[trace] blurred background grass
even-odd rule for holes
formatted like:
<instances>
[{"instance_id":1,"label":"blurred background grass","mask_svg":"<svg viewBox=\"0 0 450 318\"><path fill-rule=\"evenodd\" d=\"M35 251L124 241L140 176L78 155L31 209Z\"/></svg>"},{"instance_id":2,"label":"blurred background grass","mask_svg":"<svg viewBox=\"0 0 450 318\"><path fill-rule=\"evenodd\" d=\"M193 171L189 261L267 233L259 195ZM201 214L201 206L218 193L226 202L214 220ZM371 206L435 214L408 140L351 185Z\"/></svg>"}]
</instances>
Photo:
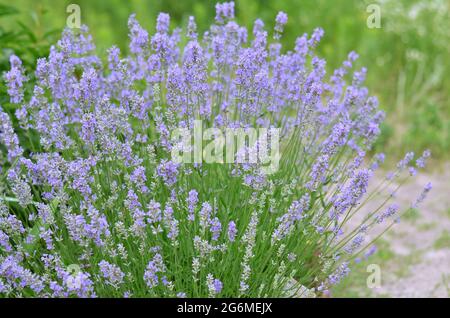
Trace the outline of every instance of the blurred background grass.
<instances>
[{"instance_id":1,"label":"blurred background grass","mask_svg":"<svg viewBox=\"0 0 450 318\"><path fill-rule=\"evenodd\" d=\"M383 127L381 137L376 145L376 150L385 152L394 160L408 150L421 151L426 148L431 148L434 158L445 160L450 159L450 104L449 100L450 84L449 74L450 56L450 2L446 0L324 0L235 0L237 22L251 28L255 18L261 18L269 29L273 28L275 17L278 11L285 11L290 16L282 41L288 50L293 47L296 37L319 26L325 30L325 35L318 49L318 53L327 60L329 71L339 66L350 51L355 50L360 56L356 67L366 66L368 70L367 84L372 94L377 95L383 108L387 113L387 120ZM55 43L66 23L67 16L66 7L73 2L81 6L81 22L89 26L100 54L105 55L105 50L114 44L120 47L123 52L127 52L128 40L127 18L133 11L143 26L153 32L157 14L162 11L170 13L172 27L185 26L190 15L195 15L200 32L206 30L214 19L216 1L170 0L74 0L66 1L44 0L0 0L0 73L9 68L8 58L12 51L23 59L28 69L32 70L37 57L46 56L50 45ZM381 6L381 28L369 29L365 24L370 13L365 10L371 2ZM0 88L0 93L4 96L4 90Z\"/></svg>"}]
</instances>

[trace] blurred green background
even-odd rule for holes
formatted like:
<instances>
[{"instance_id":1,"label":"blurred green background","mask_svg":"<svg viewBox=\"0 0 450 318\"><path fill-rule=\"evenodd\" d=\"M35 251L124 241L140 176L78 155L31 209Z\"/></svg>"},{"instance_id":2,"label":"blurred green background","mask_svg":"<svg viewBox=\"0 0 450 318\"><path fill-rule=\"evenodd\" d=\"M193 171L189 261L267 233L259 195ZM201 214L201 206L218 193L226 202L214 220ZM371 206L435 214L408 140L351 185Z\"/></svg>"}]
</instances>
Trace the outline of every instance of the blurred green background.
<instances>
[{"instance_id":1,"label":"blurred green background","mask_svg":"<svg viewBox=\"0 0 450 318\"><path fill-rule=\"evenodd\" d=\"M431 148L434 158L445 160L450 159L450 104L449 100L450 82L449 76L450 54L450 2L446 0L291 0L235 0L237 22L251 28L255 18L261 18L269 29L273 28L275 17L278 11L285 11L290 16L282 41L287 49L292 48L296 37L319 26L325 30L325 36L318 48L318 54L325 58L330 72L340 65L350 51L355 50L360 56L356 67L366 66L368 70L367 84L372 94L377 95L383 108L388 114L375 150L385 152L393 159L400 157L407 150L421 151L426 148ZM115 43L126 53L128 44L127 18L132 13L137 13L137 18L146 29L153 32L157 14L162 11L171 14L171 27L186 26L189 15L194 15L200 30L205 31L214 19L216 1L170 0L73 0L69 1L31 0L20 0L10 1L0 0L0 73L9 68L8 57L13 52L23 59L28 69L32 70L37 57L46 55L51 44L55 43L66 23L67 16L66 7L73 2L81 7L81 22L89 26L99 53L105 56L105 50ZM366 21L371 13L366 10L371 3L381 6L381 28L367 28Z\"/></svg>"}]
</instances>

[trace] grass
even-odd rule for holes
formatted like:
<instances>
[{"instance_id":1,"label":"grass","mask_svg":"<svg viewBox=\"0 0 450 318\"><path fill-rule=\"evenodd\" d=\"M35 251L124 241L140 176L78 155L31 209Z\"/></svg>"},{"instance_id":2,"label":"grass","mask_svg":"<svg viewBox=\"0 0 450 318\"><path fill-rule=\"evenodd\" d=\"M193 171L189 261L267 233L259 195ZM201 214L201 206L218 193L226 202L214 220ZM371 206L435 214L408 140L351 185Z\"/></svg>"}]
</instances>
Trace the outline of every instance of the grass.
<instances>
[{"instance_id":1,"label":"grass","mask_svg":"<svg viewBox=\"0 0 450 318\"><path fill-rule=\"evenodd\" d=\"M357 264L353 265L351 276L344 278L338 285L334 286L331 292L333 297L343 298L344 297L356 298L361 297L374 297L373 290L367 287L367 278L371 274L367 272L367 266L370 264L379 264L381 267L381 283L383 283L383 266L396 257L392 250L389 247L389 243L383 239L379 239L376 243L378 251L367 259ZM388 297L388 295L377 295L377 297Z\"/></svg>"},{"instance_id":2,"label":"grass","mask_svg":"<svg viewBox=\"0 0 450 318\"><path fill-rule=\"evenodd\" d=\"M450 208L448 209L444 212L446 217L450 219Z\"/></svg>"},{"instance_id":3,"label":"grass","mask_svg":"<svg viewBox=\"0 0 450 318\"><path fill-rule=\"evenodd\" d=\"M410 254L403 256L399 256L399 260L394 263L397 265L399 265L393 272L396 277L399 278L403 278L408 277L411 273L411 266L420 262L423 252L421 251L415 251Z\"/></svg>"},{"instance_id":4,"label":"grass","mask_svg":"<svg viewBox=\"0 0 450 318\"><path fill-rule=\"evenodd\" d=\"M447 297L449 297L450 295L450 275L442 275L442 283L443 285L446 289L447 293Z\"/></svg>"},{"instance_id":5,"label":"grass","mask_svg":"<svg viewBox=\"0 0 450 318\"><path fill-rule=\"evenodd\" d=\"M422 232L426 232L435 229L437 225L435 222L430 222L428 223L422 223L417 225L417 229Z\"/></svg>"},{"instance_id":6,"label":"grass","mask_svg":"<svg viewBox=\"0 0 450 318\"><path fill-rule=\"evenodd\" d=\"M421 217L420 211L417 209L412 209L410 210L402 216L402 220L404 220L412 223L416 223Z\"/></svg>"},{"instance_id":7,"label":"grass","mask_svg":"<svg viewBox=\"0 0 450 318\"><path fill-rule=\"evenodd\" d=\"M384 285L386 274L392 274L398 279L408 277L411 273L411 266L420 262L423 252L421 251L416 251L410 254L403 256L395 254L391 249L388 241L382 238L377 244L379 250L372 256L353 267L351 277L347 277L339 284L333 288L332 293L333 297L348 297L352 298L365 297L380 297L385 298L391 295L379 293L375 294L373 290L367 287L367 278L371 274L367 272L367 266L371 264L378 264L381 268L381 285Z\"/></svg>"},{"instance_id":8,"label":"grass","mask_svg":"<svg viewBox=\"0 0 450 318\"><path fill-rule=\"evenodd\" d=\"M443 249L450 248L450 231L446 230L447 231L443 231L441 235L434 243L433 247L436 249Z\"/></svg>"}]
</instances>

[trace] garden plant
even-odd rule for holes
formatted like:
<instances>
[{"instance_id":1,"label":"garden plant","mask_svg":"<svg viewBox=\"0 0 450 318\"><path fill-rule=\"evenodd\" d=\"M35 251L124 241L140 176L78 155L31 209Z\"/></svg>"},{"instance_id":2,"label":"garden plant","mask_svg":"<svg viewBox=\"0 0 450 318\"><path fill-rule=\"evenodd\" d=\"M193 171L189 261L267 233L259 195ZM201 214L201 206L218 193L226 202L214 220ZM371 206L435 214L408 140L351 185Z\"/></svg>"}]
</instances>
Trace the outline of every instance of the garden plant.
<instances>
[{"instance_id":1,"label":"garden plant","mask_svg":"<svg viewBox=\"0 0 450 318\"><path fill-rule=\"evenodd\" d=\"M200 35L193 16L186 27L171 29L169 14L159 14L154 35L142 28L134 15L129 18L129 54L125 57L116 46L109 49L105 59L99 58L87 27L64 30L61 38L50 50L49 57L37 59L34 83L30 83L20 58L11 54L10 68L2 78L9 97L0 110L0 295L4 297L324 297L342 277L350 275L355 259L368 257L375 252L374 241L394 224L400 216L423 201L432 186L427 183L407 207L395 203L396 190L386 190L394 183L402 184L424 166L430 152L425 150L422 154L407 153L380 184L371 184L371 177L384 160L385 154L370 155L385 116L364 84L366 69L352 69L358 54L353 51L331 75L326 72L326 61L314 53L325 31L319 28L298 37L291 47L284 48L279 42L289 16L279 11L274 30L266 30L261 20L256 20L250 30L234 22L234 2L216 4L216 22ZM213 162L180 161L173 159L181 144L171 134L181 128L188 133L199 121L204 131L214 127L217 134L202 139L202 146L227 129L266 129L270 132L266 142L246 140L230 163L222 157ZM268 172L263 161L241 162L238 157L253 154L278 139L278 165ZM361 208L381 192L386 200L368 212Z\"/></svg>"}]
</instances>

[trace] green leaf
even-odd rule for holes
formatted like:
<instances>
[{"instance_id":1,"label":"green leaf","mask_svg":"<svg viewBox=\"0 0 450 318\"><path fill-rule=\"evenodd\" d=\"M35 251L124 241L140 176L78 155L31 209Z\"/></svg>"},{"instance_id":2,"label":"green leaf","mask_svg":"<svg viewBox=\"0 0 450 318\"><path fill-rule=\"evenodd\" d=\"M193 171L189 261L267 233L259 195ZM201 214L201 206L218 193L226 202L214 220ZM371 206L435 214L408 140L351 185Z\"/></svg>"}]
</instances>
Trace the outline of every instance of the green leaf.
<instances>
[{"instance_id":1,"label":"green leaf","mask_svg":"<svg viewBox=\"0 0 450 318\"><path fill-rule=\"evenodd\" d=\"M0 4L0 17L2 16L11 15L19 13L19 10L14 7L2 4Z\"/></svg>"},{"instance_id":2,"label":"green leaf","mask_svg":"<svg viewBox=\"0 0 450 318\"><path fill-rule=\"evenodd\" d=\"M23 23L19 21L16 23L18 23L22 30L29 38L32 42L37 42L37 38L33 32L28 26Z\"/></svg>"},{"instance_id":3,"label":"green leaf","mask_svg":"<svg viewBox=\"0 0 450 318\"><path fill-rule=\"evenodd\" d=\"M0 200L7 202L19 202L18 199L10 197L0 197Z\"/></svg>"}]
</instances>

